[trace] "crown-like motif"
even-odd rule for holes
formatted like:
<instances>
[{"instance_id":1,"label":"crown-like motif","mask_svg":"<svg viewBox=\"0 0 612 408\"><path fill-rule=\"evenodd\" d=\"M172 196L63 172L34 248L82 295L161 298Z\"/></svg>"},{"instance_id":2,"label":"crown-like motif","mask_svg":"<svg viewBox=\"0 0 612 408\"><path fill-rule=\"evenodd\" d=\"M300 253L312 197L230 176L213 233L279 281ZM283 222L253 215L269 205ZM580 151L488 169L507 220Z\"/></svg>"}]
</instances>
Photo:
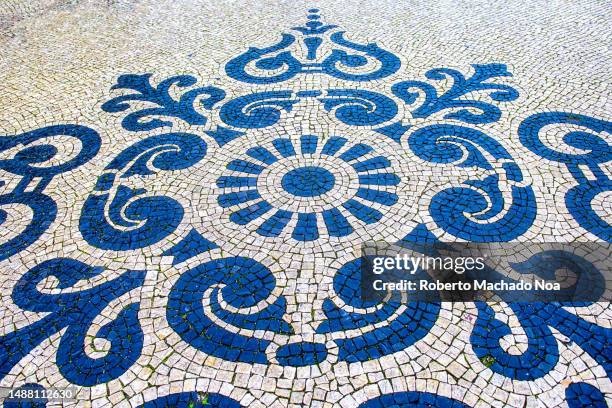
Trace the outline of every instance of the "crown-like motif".
<instances>
[{"instance_id":1,"label":"crown-like motif","mask_svg":"<svg viewBox=\"0 0 612 408\"><path fill-rule=\"evenodd\" d=\"M245 52L227 63L225 67L227 75L239 81L260 84L267 84L285 81L299 74L325 74L338 78L351 81L369 81L386 77L396 72L400 66L400 59L393 54L380 48L375 42L365 45L352 42L344 38L345 31L337 31L328 36L325 33L338 27L322 23L317 9L309 9L306 25L292 28L303 36L303 44L305 48L305 61L288 48L296 45L296 35L283 33L280 41L274 45L264 48L251 47ZM319 52L319 48L327 39L333 43L333 49L331 53L326 53L325 59ZM370 62L375 62L373 70L359 73L355 70L366 66ZM352 50L348 52L340 48Z\"/></svg>"}]
</instances>

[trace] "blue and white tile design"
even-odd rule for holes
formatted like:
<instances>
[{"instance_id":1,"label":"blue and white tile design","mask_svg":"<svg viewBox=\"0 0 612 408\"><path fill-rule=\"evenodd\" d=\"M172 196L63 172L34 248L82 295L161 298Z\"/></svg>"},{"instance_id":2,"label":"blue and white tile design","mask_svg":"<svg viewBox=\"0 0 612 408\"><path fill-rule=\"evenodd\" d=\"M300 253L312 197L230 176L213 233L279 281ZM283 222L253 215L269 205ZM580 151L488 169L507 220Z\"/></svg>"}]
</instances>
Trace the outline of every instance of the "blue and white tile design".
<instances>
[{"instance_id":1,"label":"blue and white tile design","mask_svg":"<svg viewBox=\"0 0 612 408\"><path fill-rule=\"evenodd\" d=\"M255 232L264 237L279 237L293 218L298 218L290 236L297 241L313 241L321 236L319 230L324 228L328 237L343 237L352 233L354 228L343 212L348 213L348 218L367 224L377 223L384 215L372 205L388 207L399 201L395 189L400 180L396 174L388 171L391 164L387 158L376 154L374 148L363 143L350 143L346 137L330 136L318 149L319 137L311 135L300 136L300 146L297 150L292 141L287 138L272 139L270 149L259 145L244 152L247 157L233 160L225 167L232 172L217 179L217 186L225 190L217 199L221 207L237 208L230 216L230 220L242 226L262 217L266 219Z\"/></svg>"},{"instance_id":2,"label":"blue and white tile design","mask_svg":"<svg viewBox=\"0 0 612 408\"><path fill-rule=\"evenodd\" d=\"M0 158L0 385L25 390L78 387L80 399L62 402L42 400L27 406L130 407L605 407L612 403L612 309L609 304L433 303L359 300L360 244L369 240L415 244L440 241L612 241L612 132L609 70L612 8L603 2L585 1L554 5L541 1L494 4L487 2L328 2L303 3L168 1L33 1L27 5L11 0L0 3L1 79ZM5 407L21 406L7 399Z\"/></svg>"}]
</instances>

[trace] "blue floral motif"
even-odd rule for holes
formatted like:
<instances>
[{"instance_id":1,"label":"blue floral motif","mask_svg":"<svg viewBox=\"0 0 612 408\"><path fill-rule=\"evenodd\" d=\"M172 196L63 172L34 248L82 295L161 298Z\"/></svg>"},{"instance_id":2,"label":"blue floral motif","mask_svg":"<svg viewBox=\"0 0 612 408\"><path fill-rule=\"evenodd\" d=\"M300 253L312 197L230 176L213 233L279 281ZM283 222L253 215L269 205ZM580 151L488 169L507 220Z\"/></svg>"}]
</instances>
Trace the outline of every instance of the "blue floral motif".
<instances>
[{"instance_id":1,"label":"blue floral motif","mask_svg":"<svg viewBox=\"0 0 612 408\"><path fill-rule=\"evenodd\" d=\"M171 121L158 119L157 116L175 117L182 120L191 125L204 125L208 121L205 117L194 109L195 100L202 95L208 95L207 99L200 99L200 105L205 109L210 110L214 105L225 97L225 91L215 87L203 87L190 90L183 94L178 101L170 97L170 89L174 86L181 88L192 86L197 82L194 77L187 75L174 76L163 81L156 87L151 86L150 81L151 74L136 75L132 73L118 77L117 84L110 89L127 89L135 91L135 93L119 96L108 101L101 106L104 111L113 113L125 111L131 107L130 101L139 101L156 104L160 107L141 109L126 115L122 122L124 129L132 131L144 131L166 126L173 126Z\"/></svg>"},{"instance_id":2,"label":"blue floral motif","mask_svg":"<svg viewBox=\"0 0 612 408\"><path fill-rule=\"evenodd\" d=\"M310 14L305 27L296 27L295 30L304 36L304 41L307 51L306 61L300 61L289 48L296 43L296 36L284 33L279 42L271 46L263 48L250 47L246 52L231 60L226 64L225 69L228 76L239 81L257 84L269 84L285 81L292 78L301 73L306 74L325 74L341 79L351 81L370 81L386 77L396 72L400 67L400 60L393 54L380 48L374 43L363 45L345 39L343 31L334 32L329 38L334 45L343 48L334 48L329 56L321 61L318 54L318 49L325 39L321 36L327 31L332 30L337 27L333 25L325 25L317 20L321 17L316 14ZM367 66L372 61L377 61L379 66L369 72L362 73L350 72L350 68L361 68ZM249 73L247 67L252 66L263 73L258 75ZM275 71L282 68L282 72L269 75L264 71ZM349 67L348 71L342 67Z\"/></svg>"},{"instance_id":3,"label":"blue floral motif","mask_svg":"<svg viewBox=\"0 0 612 408\"><path fill-rule=\"evenodd\" d=\"M612 133L612 122L593 118L588 116L564 112L547 112L535 114L525 119L521 124L518 131L521 142L528 148L535 153L546 159L565 164L570 173L575 179L578 185L570 189L565 196L565 201L567 208L579 224L584 228L605 241L612 242L612 226L592 209L591 204L596 195L605 192L612 191L612 181L606 173L600 166L611 161L612 155L612 145L602 137L593 133ZM562 141L567 145L572 148L584 151L584 153L569 153L558 151L545 145L540 139L541 130L549 125L576 126L587 129L593 132L567 130ZM585 172L588 167L594 178L589 178Z\"/></svg>"},{"instance_id":4,"label":"blue floral motif","mask_svg":"<svg viewBox=\"0 0 612 408\"><path fill-rule=\"evenodd\" d=\"M320 235L320 228L317 214L321 215L328 234L335 237L346 236L353 232L354 228L346 213L366 224L376 223L384 214L371 205L392 206L398 199L395 193L387 191L386 187L399 185L399 178L387 170L391 164L389 160L382 156L374 156L372 147L362 143L346 146L348 139L337 136L329 138L322 147L319 155L324 162L326 157L332 157L342 161L352 168L356 175L359 187L352 196L330 208L315 212L299 212L276 207L260 193L258 185L262 172L271 165L288 158L301 157L311 158L316 153L319 140L317 136L302 136L300 140L302 149L298 154L291 139L279 138L272 141L275 152L261 146L246 150L247 158L233 160L225 166L233 173L220 177L217 181L217 186L225 191L218 197L218 204L225 208L237 208L230 214L230 220L239 225L246 225L261 217L266 218L257 230L258 234L267 237L278 237L293 218L297 216L297 223L291 236L298 241L310 241L318 239ZM280 186L293 197L318 197L332 190L335 184L334 167L326 168L319 165L302 165L283 174Z\"/></svg>"},{"instance_id":5,"label":"blue floral motif","mask_svg":"<svg viewBox=\"0 0 612 408\"><path fill-rule=\"evenodd\" d=\"M143 334L140 328L138 317L139 304L131 304L125 307L114 320L100 328L94 336L108 340L111 345L106 355L100 358L92 358L87 355L84 349L88 329L96 317L114 300L143 284L145 275L144 271L127 271L118 277L92 288L56 294L45 293L38 290L37 285L48 277L55 277L58 282L58 289L68 289L81 280L94 278L103 272L104 268L89 266L79 261L67 258L56 258L42 263L28 271L14 286L12 298L16 305L25 310L48 314L36 322L0 337L0 379L6 376L17 363L44 340L66 328L57 351L56 363L63 376L73 383L85 386L90 386L106 382L118 377L128 369L140 355L143 342Z\"/></svg>"},{"instance_id":6,"label":"blue floral motif","mask_svg":"<svg viewBox=\"0 0 612 408\"><path fill-rule=\"evenodd\" d=\"M57 212L57 204L48 196L44 194L44 190L56 175L70 171L87 162L97 154L100 146L100 138L97 132L85 126L65 124L45 127L14 136L0 136L0 153L17 149L11 157L0 159L0 169L7 171L21 177L19 184L9 193L0 195L0 207L5 205L18 204L29 207L33 214L31 220L24 230L6 242L0 242L0 260L4 260L26 248L38 239L49 227L55 219ZM62 138L69 138L77 140L81 147L77 154L67 160L63 160L55 143L59 146ZM8 212L0 208L0 225L4 225L9 216ZM4 181L0 180L0 187L4 185Z\"/></svg>"},{"instance_id":7,"label":"blue floral motif","mask_svg":"<svg viewBox=\"0 0 612 408\"><path fill-rule=\"evenodd\" d=\"M230 257L207 262L196 267L183 274L172 288L167 305L167 318L170 325L187 343L200 350L223 359L251 363L267 363L266 349L271 342L263 338L249 337L227 327L272 333L293 334L293 329L283 319L286 309L286 301L284 297L273 298L272 292L276 285L275 279L269 269L253 259L244 257ZM267 306L258 311L253 312L251 308L256 307L261 301L267 301ZM221 297L225 303L238 311L225 310L220 301ZM202 300L209 302L205 308ZM218 321L224 324L219 326Z\"/></svg>"},{"instance_id":8,"label":"blue floral motif","mask_svg":"<svg viewBox=\"0 0 612 408\"><path fill-rule=\"evenodd\" d=\"M448 68L437 68L426 72L426 78L441 81L451 77L454 85L440 96L435 87L428 83L420 81L406 81L394 84L391 91L409 105L416 103L420 93L411 89L419 89L424 95L424 100L418 108L412 111L412 116L416 118L425 118L440 111L452 109L457 111L445 114L444 118L459 120L469 124L490 123L499 120L501 113L500 109L491 103L473 99L465 99L464 97L475 92L488 92L489 97L496 102L508 102L517 99L519 93L509 85L487 82L492 78L512 76L504 64L474 64L475 73L468 79L459 71ZM471 112L475 109L480 110L479 114Z\"/></svg>"},{"instance_id":9,"label":"blue floral motif","mask_svg":"<svg viewBox=\"0 0 612 408\"><path fill-rule=\"evenodd\" d=\"M136 143L124 150L106 167L104 172L98 179L94 192L85 202L81 215L79 228L84 239L94 246L105 249L122 250L145 247L159 241L174 231L182 219L184 211L181 205L174 199L164 196L149 196L145 188L132 188L124 184L131 178L146 176L162 171L177 170L184 169L198 162L205 156L207 147L205 142L195 135L184 133L169 133L147 138Z\"/></svg>"}]
</instances>

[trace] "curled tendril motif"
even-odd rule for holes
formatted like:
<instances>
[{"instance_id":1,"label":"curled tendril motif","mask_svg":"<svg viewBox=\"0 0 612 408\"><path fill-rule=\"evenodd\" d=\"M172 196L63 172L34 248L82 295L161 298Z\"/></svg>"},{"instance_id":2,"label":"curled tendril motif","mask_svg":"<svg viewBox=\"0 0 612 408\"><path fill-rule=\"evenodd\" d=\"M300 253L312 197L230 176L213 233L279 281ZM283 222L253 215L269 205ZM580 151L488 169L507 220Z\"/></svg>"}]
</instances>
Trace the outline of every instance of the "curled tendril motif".
<instances>
[{"instance_id":1,"label":"curled tendril motif","mask_svg":"<svg viewBox=\"0 0 612 408\"><path fill-rule=\"evenodd\" d=\"M495 102L509 102L518 98L518 92L509 85L487 82L490 78L507 77L512 75L503 64L473 64L475 71L471 78L467 78L459 71L448 68L437 68L426 72L426 78L439 81L451 78L453 82L452 88L440 95L434 86L426 82L418 81L406 81L395 84L392 88L393 93L410 105L417 102L420 93L411 89L418 89L424 94L424 99L420 106L411 112L414 118L424 118L441 111L449 109L456 109L456 111L445 114L444 118L460 120L466 123L474 124L495 122L501 117L501 111L496 105L479 100L464 98L466 96L475 92L488 92L489 97ZM474 113L470 110L477 110L481 113Z\"/></svg>"},{"instance_id":2,"label":"curled tendril motif","mask_svg":"<svg viewBox=\"0 0 612 408\"><path fill-rule=\"evenodd\" d=\"M98 179L94 192L86 201L83 207L79 227L84 239L94 246L105 249L124 250L144 247L159 241L174 231L182 219L184 211L182 206L174 199L164 196L152 196L143 188L132 188L126 185L130 178L152 175L158 172L184 169L200 161L206 154L206 143L195 135L184 133L169 133L150 137L134 144L123 151L106 167L105 171Z\"/></svg>"},{"instance_id":3,"label":"curled tendril motif","mask_svg":"<svg viewBox=\"0 0 612 408\"><path fill-rule=\"evenodd\" d=\"M158 107L141 109L126 115L122 122L124 128L131 131L144 131L166 126L172 126L172 122L156 118L157 116L176 117L192 125L206 125L207 119L194 108L195 99L203 95L208 95L208 97L200 100L200 105L205 109L210 110L214 105L225 97L225 93L222 89L214 87L202 87L190 90L184 93L178 101L170 96L170 89L174 86L181 88L192 86L197 82L196 78L188 75L183 75L171 77L161 82L157 87L153 87L150 83L151 74L136 75L131 73L119 77L112 89L128 89L136 92L114 98L101 105L104 111L113 113L125 111L131 107L130 101L135 102L141 101L158 105Z\"/></svg>"},{"instance_id":4,"label":"curled tendril motif","mask_svg":"<svg viewBox=\"0 0 612 408\"><path fill-rule=\"evenodd\" d=\"M230 257L204 263L183 274L173 287L168 300L167 313L168 322L179 335L194 347L218 357L233 361L266 364L268 360L265 352L271 341L238 333L238 329L284 334L292 334L293 330L283 318L286 306L286 298L272 296L276 281L269 269L251 258L239 257ZM216 322L223 321L223 327Z\"/></svg>"},{"instance_id":5,"label":"curled tendril motif","mask_svg":"<svg viewBox=\"0 0 612 408\"><path fill-rule=\"evenodd\" d=\"M506 291L495 292L508 306L518 320L527 338L527 348L520 354L513 354L505 351L500 342L502 338L513 333L509 325L497 319L491 306L483 302L477 302L478 317L470 339L475 353L482 360L488 357L491 362L490 369L509 378L528 381L543 377L555 367L559 358L559 349L557 340L550 329L554 328L578 344L610 373L612 366L608 358L610 351L609 341L612 331L588 322L565 310L562 306L582 306L585 302L578 302L561 304L549 302L529 302L530 298L520 292ZM553 281L557 270L564 268L576 275L576 281L558 292L555 296L568 296L578 300L591 296L599 296L604 293L606 284L602 272L587 260L570 252L559 250L547 250L537 253L524 261L508 264L512 269L520 274L535 273L538 277ZM510 281L516 281L488 267L483 276L491 277L498 276ZM538 292L529 293L533 300L538 298Z\"/></svg>"},{"instance_id":6,"label":"curled tendril motif","mask_svg":"<svg viewBox=\"0 0 612 408\"><path fill-rule=\"evenodd\" d=\"M0 169L31 179L35 177L51 178L55 175L69 171L87 162L97 154L100 146L100 138L97 132L85 126L64 124L44 127L15 136L0 136L0 152L24 146L10 158L0 159ZM62 144L60 138L67 137L79 142L80 148L78 154L65 160L59 159L59 163L45 164L58 156L58 148L53 143Z\"/></svg>"},{"instance_id":7,"label":"curled tendril motif","mask_svg":"<svg viewBox=\"0 0 612 408\"><path fill-rule=\"evenodd\" d=\"M100 138L97 132L85 126L65 124L45 127L14 136L0 136L0 143L0 169L22 177L13 191L0 195L0 224L5 232L12 230L9 221L15 218L10 216L16 206L29 207L32 214L29 224L16 235L7 237L6 242L0 242L0 260L6 259L31 245L48 229L55 219L57 212L57 203L43 192L55 176L72 170L85 163L95 156L100 146ZM67 154L61 149L72 144L77 145L75 154ZM0 180L0 187L4 186L4 181Z\"/></svg>"},{"instance_id":8,"label":"curled tendril motif","mask_svg":"<svg viewBox=\"0 0 612 408\"><path fill-rule=\"evenodd\" d=\"M145 275L145 271L128 271L117 277L92 288L75 291L55 293L46 293L38 290L37 285L51 276L58 280L57 290L69 289L81 280L94 278L103 272L103 268L90 266L79 261L67 258L56 258L42 263L28 271L13 288L12 298L16 305L25 310L48 314L36 322L0 337L0 378L5 377L18 362L45 339L67 327L59 346L56 362L63 376L73 383L85 386L91 386L105 382L118 377L130 367L140 355L143 341L143 337L138 318L139 304L131 304L121 310L115 319L100 328L94 336L110 341L110 348L103 357L93 359L85 353L86 334L93 321L111 302L143 284Z\"/></svg>"},{"instance_id":9,"label":"curled tendril motif","mask_svg":"<svg viewBox=\"0 0 612 408\"><path fill-rule=\"evenodd\" d=\"M404 349L413 344L426 335L433 326L440 310L440 303L385 301L381 298L378 302L362 300L361 291L361 259L356 259L345 264L339 269L334 278L334 290L340 302L326 299L323 306L326 319L318 328L316 332L321 334L362 329L361 334L335 340L339 348L338 360L351 362L371 360ZM340 307L337 303L344 304Z\"/></svg>"},{"instance_id":10,"label":"curled tendril motif","mask_svg":"<svg viewBox=\"0 0 612 408\"><path fill-rule=\"evenodd\" d=\"M394 101L386 96L375 92L363 90L337 89L331 89L327 91L326 96L319 99L324 104L324 108L328 111L334 110L337 119L346 124L354 126L361 126L365 125L372 126L378 125L393 118L397 113L398 109Z\"/></svg>"},{"instance_id":11,"label":"curled tendril motif","mask_svg":"<svg viewBox=\"0 0 612 408\"><path fill-rule=\"evenodd\" d=\"M612 155L612 145L606 139L605 134L612 134L612 122L594 118L588 116L564 112L545 112L532 115L524 120L520 125L518 131L521 142L533 152L548 160L565 164L571 175L575 178L577 185L573 187L566 193L565 202L567 208L577 222L584 228L598 237L608 242L612 242L612 226L593 209L592 202L597 195L612 191L612 181L601 165L609 162ZM579 151L576 153L569 153L557 150L544 144L541 139L544 129L550 125L566 127L566 130L561 142ZM569 127L577 127L579 130Z\"/></svg>"},{"instance_id":12,"label":"curled tendril motif","mask_svg":"<svg viewBox=\"0 0 612 408\"><path fill-rule=\"evenodd\" d=\"M454 125L432 125L414 131L409 137L408 143L411 148L421 159L436 163L452 163L461 167L470 167L488 170L484 178L464 181L461 186L448 188L437 193L431 200L429 209L432 217L440 227L458 237L468 240L480 242L495 241L508 241L524 233L532 224L536 214L535 196L531 187L522 185L523 180L521 171L504 148L491 137L475 129ZM509 198L504 196L504 192L510 192ZM503 184L500 174L505 175Z\"/></svg>"},{"instance_id":13,"label":"curled tendril motif","mask_svg":"<svg viewBox=\"0 0 612 408\"><path fill-rule=\"evenodd\" d=\"M292 98L292 91L267 91L238 97L223 105L220 111L220 118L226 123L232 126L240 128L250 128L250 129L267 127L277 123L279 121L282 109L289 112L300 99Z\"/></svg>"}]
</instances>

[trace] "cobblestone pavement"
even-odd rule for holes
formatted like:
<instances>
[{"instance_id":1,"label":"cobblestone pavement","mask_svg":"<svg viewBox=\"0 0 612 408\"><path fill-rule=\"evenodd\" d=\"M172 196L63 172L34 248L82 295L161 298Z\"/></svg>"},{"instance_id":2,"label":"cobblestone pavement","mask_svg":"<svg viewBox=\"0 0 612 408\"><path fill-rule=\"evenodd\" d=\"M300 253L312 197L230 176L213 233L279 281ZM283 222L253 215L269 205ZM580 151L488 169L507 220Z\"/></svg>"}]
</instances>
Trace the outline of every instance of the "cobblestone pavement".
<instances>
[{"instance_id":1,"label":"cobblestone pavement","mask_svg":"<svg viewBox=\"0 0 612 408\"><path fill-rule=\"evenodd\" d=\"M406 242L467 241L612 241L611 81L612 6L606 1L549 2L305 1L266 2L0 0L0 185L0 385L33 392L77 386L79 400L47 400L47 406L385 407L390 406L607 406L612 400L612 308L606 303L575 304L362 302L358 297L360 244L366 241Z\"/></svg>"}]
</instances>

